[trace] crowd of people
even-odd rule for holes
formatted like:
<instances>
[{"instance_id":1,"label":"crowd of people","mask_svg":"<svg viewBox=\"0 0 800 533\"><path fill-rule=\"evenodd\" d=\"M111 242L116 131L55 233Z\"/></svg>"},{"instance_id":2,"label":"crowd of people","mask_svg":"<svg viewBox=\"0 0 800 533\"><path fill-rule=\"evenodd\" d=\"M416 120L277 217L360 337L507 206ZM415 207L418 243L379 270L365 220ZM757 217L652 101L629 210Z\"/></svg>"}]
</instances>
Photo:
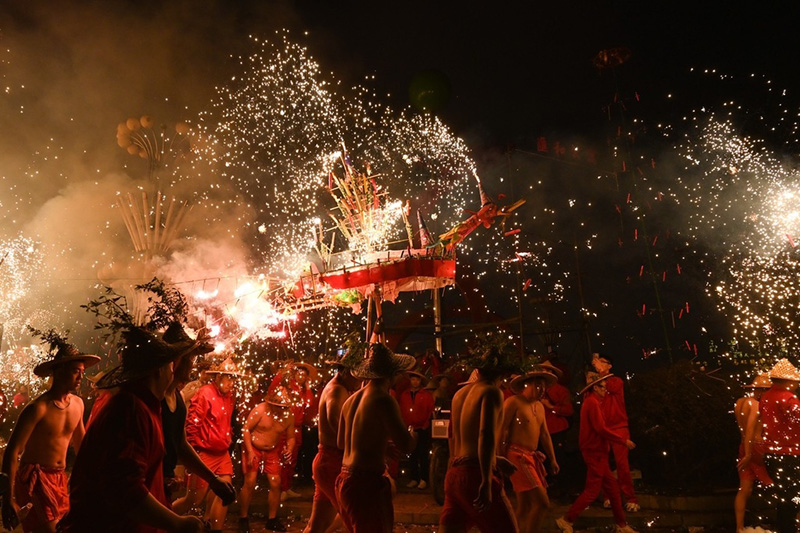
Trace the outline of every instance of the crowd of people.
<instances>
[{"instance_id":1,"label":"crowd of people","mask_svg":"<svg viewBox=\"0 0 800 533\"><path fill-rule=\"evenodd\" d=\"M470 362L470 376L448 373L438 352L430 350L420 357L396 354L378 341L365 346L361 353L343 351L323 363L334 376L316 391L322 369L301 361L286 361L247 398L236 392L245 374L231 357L210 366L214 348L202 335L192 339L178 322L159 335L132 325L123 331L119 365L91 376L93 402L89 411L77 393L87 369L101 360L65 342L53 349L51 359L36 367L35 375L49 379L49 388L37 398L26 400L6 447L0 478L8 481L2 509L4 527L11 529L21 523L23 531L223 531L230 504L238 500L239 531L250 532L250 507L257 489L267 492L267 530L287 531L279 515L280 501L297 496L291 485L307 460L314 487L312 510L305 532L323 532L340 522L348 532L393 531L393 497L401 474L408 490L428 489L433 419L449 413L449 459L439 531L468 531L473 525L486 532L540 531L550 505L548 487L565 462L565 436L575 411L566 367L555 360L534 360L520 374L518 358L490 349ZM602 493L615 518L618 532L630 532L624 513L639 511L626 454L634 447L628 431L622 380L611 373L611 357L594 354L583 390L579 444L587 469L585 489L556 525L568 533L580 513ZM66 470L69 447L77 453L69 476ZM517 504L512 508L506 487L512 487ZM259 474L267 477L265 488L258 489ZM240 471L242 479L238 492L233 484ZM609 458L615 461L618 476L612 474Z\"/></svg>"}]
</instances>

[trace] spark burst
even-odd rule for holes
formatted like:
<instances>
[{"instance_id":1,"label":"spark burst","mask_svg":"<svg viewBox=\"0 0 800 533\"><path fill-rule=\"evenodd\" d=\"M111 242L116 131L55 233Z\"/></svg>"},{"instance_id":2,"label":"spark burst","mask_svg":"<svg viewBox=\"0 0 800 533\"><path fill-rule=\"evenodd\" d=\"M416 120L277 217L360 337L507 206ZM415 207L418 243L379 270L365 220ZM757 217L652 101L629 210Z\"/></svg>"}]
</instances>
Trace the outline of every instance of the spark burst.
<instances>
[{"instance_id":1,"label":"spark burst","mask_svg":"<svg viewBox=\"0 0 800 533\"><path fill-rule=\"evenodd\" d=\"M725 102L718 111L702 108L693 119L693 126L677 148L685 163L679 178L682 189L679 195L689 205L688 234L708 250L714 267L709 273L707 293L718 302L718 310L731 321L736 339L747 345L743 351L752 353L760 364L769 364L782 354L795 351L800 345L798 306L800 302L800 258L796 247L800 232L800 174L790 159L771 149L768 142L738 131L743 120L731 111L743 109L732 102ZM797 128L790 125L790 141L779 140L781 147L791 143Z\"/></svg>"}]
</instances>

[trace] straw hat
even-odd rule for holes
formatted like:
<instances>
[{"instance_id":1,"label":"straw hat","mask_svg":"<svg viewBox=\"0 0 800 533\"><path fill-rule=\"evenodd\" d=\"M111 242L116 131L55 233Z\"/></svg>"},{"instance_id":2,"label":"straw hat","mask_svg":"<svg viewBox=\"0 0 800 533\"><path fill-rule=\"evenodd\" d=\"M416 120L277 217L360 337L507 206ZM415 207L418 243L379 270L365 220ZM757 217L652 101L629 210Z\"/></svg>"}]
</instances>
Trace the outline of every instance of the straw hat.
<instances>
[{"instance_id":1,"label":"straw hat","mask_svg":"<svg viewBox=\"0 0 800 533\"><path fill-rule=\"evenodd\" d=\"M309 380L313 381L317 378L318 372L315 366L309 363L303 362L293 362L295 368L301 368L305 370L307 374Z\"/></svg>"},{"instance_id":2,"label":"straw hat","mask_svg":"<svg viewBox=\"0 0 800 533\"><path fill-rule=\"evenodd\" d=\"M439 374L432 377L428 383L423 387L428 390L434 390L438 388L442 379L448 379L452 384L452 377L447 374Z\"/></svg>"},{"instance_id":3,"label":"straw hat","mask_svg":"<svg viewBox=\"0 0 800 533\"><path fill-rule=\"evenodd\" d=\"M421 385L424 386L428 383L429 379L429 377L423 373L418 371L419 370L407 370L406 372L409 376L410 377L412 376L417 377L422 381Z\"/></svg>"},{"instance_id":4,"label":"straw hat","mask_svg":"<svg viewBox=\"0 0 800 533\"><path fill-rule=\"evenodd\" d=\"M470 375L466 381L460 382L457 384L459 387L474 383L478 381L479 377L479 373L477 369L473 369Z\"/></svg>"},{"instance_id":5,"label":"straw hat","mask_svg":"<svg viewBox=\"0 0 800 533\"><path fill-rule=\"evenodd\" d=\"M267 403L278 407L286 408L291 406L291 402L290 395L287 389L281 386L282 387L276 387L271 394L269 394L266 400Z\"/></svg>"},{"instance_id":6,"label":"straw hat","mask_svg":"<svg viewBox=\"0 0 800 533\"><path fill-rule=\"evenodd\" d=\"M179 322L172 322L165 331L162 336L162 340L168 344L183 343L194 343L194 348L191 352L197 355L203 355L214 351L214 346L209 342L209 338L207 337L205 328L200 330L195 340L189 336L183 327Z\"/></svg>"},{"instance_id":7,"label":"straw hat","mask_svg":"<svg viewBox=\"0 0 800 533\"><path fill-rule=\"evenodd\" d=\"M769 372L764 372L757 375L754 379L752 383L745 386L745 388L754 388L752 389L760 388L764 388L766 389L771 387L771 380Z\"/></svg>"},{"instance_id":8,"label":"straw hat","mask_svg":"<svg viewBox=\"0 0 800 533\"><path fill-rule=\"evenodd\" d=\"M323 363L330 366L351 369L364 360L363 353L359 353L359 351L351 349L347 349L336 358L334 359L326 359Z\"/></svg>"},{"instance_id":9,"label":"straw hat","mask_svg":"<svg viewBox=\"0 0 800 533\"><path fill-rule=\"evenodd\" d=\"M586 379L587 383L585 387L579 391L579 395L589 390L595 385L600 382L605 380L613 376L611 373L601 376L595 372L589 371L586 375Z\"/></svg>"},{"instance_id":10,"label":"straw hat","mask_svg":"<svg viewBox=\"0 0 800 533\"><path fill-rule=\"evenodd\" d=\"M540 378L545 380L547 384L554 384L558 379L556 375L549 371L541 369L540 365L532 371L522 375L517 376L511 381L510 386L511 390L516 394L522 392L525 383L533 379Z\"/></svg>"},{"instance_id":11,"label":"straw hat","mask_svg":"<svg viewBox=\"0 0 800 533\"><path fill-rule=\"evenodd\" d=\"M74 345L64 342L57 344L57 349L52 359L41 363L35 367L33 371L35 375L44 378L52 375L54 368L59 365L75 361L79 361L84 363L85 368L91 367L100 361L100 357L93 355L80 352Z\"/></svg>"},{"instance_id":12,"label":"straw hat","mask_svg":"<svg viewBox=\"0 0 800 533\"><path fill-rule=\"evenodd\" d=\"M550 372L554 374L559 379L561 379L563 375L563 371L557 367L549 361L545 361L535 365L539 368Z\"/></svg>"},{"instance_id":13,"label":"straw hat","mask_svg":"<svg viewBox=\"0 0 800 533\"><path fill-rule=\"evenodd\" d=\"M377 379L390 378L397 374L405 371L410 368L415 364L415 360L412 356L404 354L394 354L384 345L380 343L374 343L369 346L369 357L365 359L353 368L351 372L354 377L364 379Z\"/></svg>"},{"instance_id":14,"label":"straw hat","mask_svg":"<svg viewBox=\"0 0 800 533\"><path fill-rule=\"evenodd\" d=\"M123 331L124 346L120 352L122 363L111 369L96 381L95 387L99 389L114 388L124 383L138 379L146 376L154 370L172 362L193 349L193 343L168 344L151 333L139 327L132 326Z\"/></svg>"},{"instance_id":15,"label":"straw hat","mask_svg":"<svg viewBox=\"0 0 800 533\"><path fill-rule=\"evenodd\" d=\"M245 374L239 371L237 366L235 362L231 358L227 358L219 364L216 368L206 371L207 374L221 374L234 376L239 377L243 377Z\"/></svg>"},{"instance_id":16,"label":"straw hat","mask_svg":"<svg viewBox=\"0 0 800 533\"><path fill-rule=\"evenodd\" d=\"M800 372L785 358L781 358L770 371L769 375L772 380L779 379L793 381L800 381Z\"/></svg>"}]
</instances>

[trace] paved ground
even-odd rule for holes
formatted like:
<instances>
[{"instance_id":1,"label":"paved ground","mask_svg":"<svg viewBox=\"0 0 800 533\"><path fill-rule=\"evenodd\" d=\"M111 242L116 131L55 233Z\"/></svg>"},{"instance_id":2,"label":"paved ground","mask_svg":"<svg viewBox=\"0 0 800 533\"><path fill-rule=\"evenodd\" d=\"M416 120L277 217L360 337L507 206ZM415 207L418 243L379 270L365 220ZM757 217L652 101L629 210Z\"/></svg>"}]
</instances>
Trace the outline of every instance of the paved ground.
<instances>
[{"instance_id":1,"label":"paved ground","mask_svg":"<svg viewBox=\"0 0 800 533\"><path fill-rule=\"evenodd\" d=\"M685 533L730 531L733 527L733 494L726 494L701 497L662 497L642 495L640 499L644 509L628 516L629 523L637 530L646 530L654 533L677 531ZM400 489L394 501L396 525L394 533L432 533L436 531L441 507L435 501L429 490ZM312 487L307 486L297 489L301 494L301 498L284 502L279 512L289 531L294 533L303 531L310 514ZM596 505L587 510L576 523L576 531L589 532L605 532L613 530L613 520L610 511ZM264 527L266 508L266 495L258 489L251 507L251 532L256 533L267 531ZM554 522L555 518L566 513L572 497L554 502L545 523L544 532L557 532ZM238 510L235 505L231 508L225 531L231 533L238 531ZM344 528L338 528L338 532L344 532Z\"/></svg>"}]
</instances>

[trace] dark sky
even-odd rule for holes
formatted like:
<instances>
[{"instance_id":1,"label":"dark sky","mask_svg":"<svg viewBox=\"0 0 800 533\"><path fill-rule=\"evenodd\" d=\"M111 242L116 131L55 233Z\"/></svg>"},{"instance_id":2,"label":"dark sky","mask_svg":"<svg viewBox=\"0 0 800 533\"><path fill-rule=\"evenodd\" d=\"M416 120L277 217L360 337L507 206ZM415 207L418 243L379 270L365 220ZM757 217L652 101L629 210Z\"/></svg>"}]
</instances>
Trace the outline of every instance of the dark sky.
<instances>
[{"instance_id":1,"label":"dark sky","mask_svg":"<svg viewBox=\"0 0 800 533\"><path fill-rule=\"evenodd\" d=\"M330 45L313 53L336 64L348 57L352 74L376 73L380 84L407 103L407 87L417 71L431 68L444 74L452 86L451 100L440 112L461 134L491 143L522 142L540 131L582 129L602 118L602 107L615 89L639 92L643 98L656 99L666 92L683 91L689 100L693 89L685 75L689 68L715 68L733 74L763 73L787 84L793 80L798 44L794 36L800 8L795 2L704 2L644 1L482 2L472 9L459 2L404 2L401 8L392 3L302 1L296 4L301 22ZM629 61L613 75L593 67L592 60L600 50L624 46L632 52Z\"/></svg>"}]
</instances>

